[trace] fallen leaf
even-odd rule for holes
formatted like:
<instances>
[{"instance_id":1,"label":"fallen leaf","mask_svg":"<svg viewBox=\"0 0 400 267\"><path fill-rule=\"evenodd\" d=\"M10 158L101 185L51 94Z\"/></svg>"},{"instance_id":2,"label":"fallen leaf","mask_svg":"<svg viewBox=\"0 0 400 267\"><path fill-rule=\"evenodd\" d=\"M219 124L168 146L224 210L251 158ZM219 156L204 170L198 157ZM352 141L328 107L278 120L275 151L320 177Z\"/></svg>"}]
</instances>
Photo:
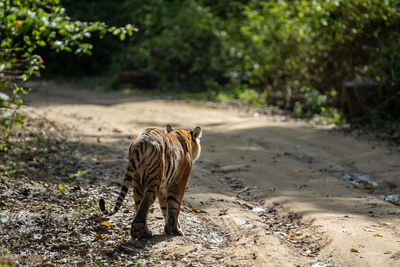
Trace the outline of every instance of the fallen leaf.
<instances>
[{"instance_id":1,"label":"fallen leaf","mask_svg":"<svg viewBox=\"0 0 400 267\"><path fill-rule=\"evenodd\" d=\"M63 191L64 190L64 186L62 184L58 184L58 190Z\"/></svg>"},{"instance_id":2,"label":"fallen leaf","mask_svg":"<svg viewBox=\"0 0 400 267\"><path fill-rule=\"evenodd\" d=\"M359 251L357 249L353 248L351 248L350 251L354 253L359 253Z\"/></svg>"},{"instance_id":3,"label":"fallen leaf","mask_svg":"<svg viewBox=\"0 0 400 267\"><path fill-rule=\"evenodd\" d=\"M297 169L296 172L301 173L305 172L305 170L301 169Z\"/></svg>"},{"instance_id":4,"label":"fallen leaf","mask_svg":"<svg viewBox=\"0 0 400 267\"><path fill-rule=\"evenodd\" d=\"M296 236L302 236L304 234L300 233L296 233Z\"/></svg>"},{"instance_id":5,"label":"fallen leaf","mask_svg":"<svg viewBox=\"0 0 400 267\"><path fill-rule=\"evenodd\" d=\"M36 209L42 206L40 205L42 204L39 204L35 206L32 208Z\"/></svg>"},{"instance_id":6,"label":"fallen leaf","mask_svg":"<svg viewBox=\"0 0 400 267\"><path fill-rule=\"evenodd\" d=\"M377 233L373 236L379 237L383 237L383 235L378 233Z\"/></svg>"},{"instance_id":7,"label":"fallen leaf","mask_svg":"<svg viewBox=\"0 0 400 267\"><path fill-rule=\"evenodd\" d=\"M207 213L199 208L192 208L192 211L195 211L197 213Z\"/></svg>"},{"instance_id":8,"label":"fallen leaf","mask_svg":"<svg viewBox=\"0 0 400 267\"><path fill-rule=\"evenodd\" d=\"M107 226L111 226L114 225L110 222L104 221L100 223L102 224L101 225Z\"/></svg>"},{"instance_id":9,"label":"fallen leaf","mask_svg":"<svg viewBox=\"0 0 400 267\"><path fill-rule=\"evenodd\" d=\"M174 255L172 253L168 253L167 256L169 256Z\"/></svg>"},{"instance_id":10,"label":"fallen leaf","mask_svg":"<svg viewBox=\"0 0 400 267\"><path fill-rule=\"evenodd\" d=\"M46 187L50 186L46 183L47 182L42 181L40 181L40 184Z\"/></svg>"},{"instance_id":11,"label":"fallen leaf","mask_svg":"<svg viewBox=\"0 0 400 267\"><path fill-rule=\"evenodd\" d=\"M289 237L294 237L296 235L293 233L288 234Z\"/></svg>"}]
</instances>

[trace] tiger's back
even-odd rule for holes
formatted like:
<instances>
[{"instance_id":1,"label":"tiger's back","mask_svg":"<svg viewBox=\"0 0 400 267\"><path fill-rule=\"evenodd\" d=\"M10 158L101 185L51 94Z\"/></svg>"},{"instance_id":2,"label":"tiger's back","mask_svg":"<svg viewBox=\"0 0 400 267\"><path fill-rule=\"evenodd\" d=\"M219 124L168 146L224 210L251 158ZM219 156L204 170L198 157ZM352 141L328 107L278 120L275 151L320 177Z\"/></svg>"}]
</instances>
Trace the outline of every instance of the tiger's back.
<instances>
[{"instance_id":1,"label":"tiger's back","mask_svg":"<svg viewBox=\"0 0 400 267\"><path fill-rule=\"evenodd\" d=\"M178 218L185 189L191 170L193 162L198 158L201 149L200 147L201 127L196 127L192 131L180 130L173 130L171 126L167 125L165 132L155 128L150 128L146 129L133 140L129 148L128 157L129 161L121 191L112 212L108 213L105 208L105 203L102 198L99 203L100 209L106 214L112 215L117 212L121 205L128 191L129 184L132 183L134 190L134 196L136 215L132 223L131 234L132 238L147 237L151 236L151 232L148 228L146 223L148 211L150 207L154 202L157 196L165 221L165 234L171 234L184 235L179 226Z\"/></svg>"}]
</instances>

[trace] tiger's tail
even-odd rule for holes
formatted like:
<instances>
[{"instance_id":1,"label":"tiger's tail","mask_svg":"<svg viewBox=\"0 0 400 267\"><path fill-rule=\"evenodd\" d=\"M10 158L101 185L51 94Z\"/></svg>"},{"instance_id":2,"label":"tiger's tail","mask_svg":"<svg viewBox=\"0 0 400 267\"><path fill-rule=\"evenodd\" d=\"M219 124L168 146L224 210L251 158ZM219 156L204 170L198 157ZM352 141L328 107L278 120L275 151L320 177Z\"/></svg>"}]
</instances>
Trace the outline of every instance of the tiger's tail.
<instances>
[{"instance_id":1,"label":"tiger's tail","mask_svg":"<svg viewBox=\"0 0 400 267\"><path fill-rule=\"evenodd\" d=\"M121 206L124 199L129 189L129 186L132 180L132 179L126 172L125 177L125 178L121 187L120 193L117 199L112 211L111 212L107 211L106 207L105 206L105 201L103 198L99 200L99 207L103 214L111 216L117 212Z\"/></svg>"}]
</instances>

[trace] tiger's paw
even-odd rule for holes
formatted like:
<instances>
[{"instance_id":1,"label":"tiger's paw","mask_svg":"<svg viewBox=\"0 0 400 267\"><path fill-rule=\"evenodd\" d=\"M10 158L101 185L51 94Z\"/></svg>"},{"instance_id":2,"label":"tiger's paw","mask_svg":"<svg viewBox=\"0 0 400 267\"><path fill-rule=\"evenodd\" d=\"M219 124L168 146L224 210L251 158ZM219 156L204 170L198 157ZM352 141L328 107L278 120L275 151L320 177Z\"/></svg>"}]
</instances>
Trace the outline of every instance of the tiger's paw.
<instances>
[{"instance_id":1,"label":"tiger's paw","mask_svg":"<svg viewBox=\"0 0 400 267\"><path fill-rule=\"evenodd\" d=\"M149 239L153 237L152 231L146 226L145 231L143 234L140 238L141 239Z\"/></svg>"},{"instance_id":2,"label":"tiger's paw","mask_svg":"<svg viewBox=\"0 0 400 267\"><path fill-rule=\"evenodd\" d=\"M152 237L153 236L151 230L148 229L148 227L145 222L133 222L131 229L131 238L134 239L138 239L143 238L147 239Z\"/></svg>"},{"instance_id":3,"label":"tiger's paw","mask_svg":"<svg viewBox=\"0 0 400 267\"><path fill-rule=\"evenodd\" d=\"M168 235L184 236L184 234L182 230L176 225L177 226L166 225L164 229L165 234Z\"/></svg>"}]
</instances>

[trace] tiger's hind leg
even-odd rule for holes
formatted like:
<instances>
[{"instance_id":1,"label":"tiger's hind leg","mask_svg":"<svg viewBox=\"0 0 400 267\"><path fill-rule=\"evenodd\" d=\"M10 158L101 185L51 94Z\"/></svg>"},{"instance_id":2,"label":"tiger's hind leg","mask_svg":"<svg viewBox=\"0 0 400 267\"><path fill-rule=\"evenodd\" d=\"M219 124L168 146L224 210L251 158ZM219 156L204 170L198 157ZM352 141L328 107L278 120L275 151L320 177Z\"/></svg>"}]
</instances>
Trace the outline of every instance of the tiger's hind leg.
<instances>
[{"instance_id":1,"label":"tiger's hind leg","mask_svg":"<svg viewBox=\"0 0 400 267\"><path fill-rule=\"evenodd\" d=\"M155 200L158 195L160 184L160 180L159 176L153 176L155 177L148 178L148 182L146 186L146 189L142 190L142 187L139 186L135 187L134 195L136 214L131 227L131 235L132 239L145 238L151 238L152 234L148 227L147 222L147 217L149 209L153 204Z\"/></svg>"},{"instance_id":2,"label":"tiger's hind leg","mask_svg":"<svg viewBox=\"0 0 400 267\"><path fill-rule=\"evenodd\" d=\"M187 175L184 175L184 178L180 180L178 184L172 184L167 186L167 212L165 222L165 226L164 230L167 235L177 235L184 236L183 232L180 228L180 226L178 218L180 211L185 189L189 176L190 171Z\"/></svg>"},{"instance_id":3,"label":"tiger's hind leg","mask_svg":"<svg viewBox=\"0 0 400 267\"><path fill-rule=\"evenodd\" d=\"M135 224L134 223L138 213L139 213L139 208L142 202L143 194L144 193L140 191L135 189L134 191L134 195L135 207L136 215L132 224L131 231L131 235L132 239L139 238L150 238L153 236L151 231L148 227L148 226L146 222L147 215L144 220L138 218ZM144 224L144 232L143 230L143 226ZM143 221L143 223L138 222ZM150 204L149 207L151 206Z\"/></svg>"},{"instance_id":4,"label":"tiger's hind leg","mask_svg":"<svg viewBox=\"0 0 400 267\"><path fill-rule=\"evenodd\" d=\"M167 212L165 220L165 226L164 230L165 234L170 235L178 235L183 236L184 234L180 227L179 223L178 218L180 211L182 199L178 194L174 194L170 195L175 191L169 191L169 193L167 199L168 205Z\"/></svg>"},{"instance_id":5,"label":"tiger's hind leg","mask_svg":"<svg viewBox=\"0 0 400 267\"><path fill-rule=\"evenodd\" d=\"M167 200L167 193L166 189L161 186L160 191L158 197L158 199L160 207L164 220L166 219L168 203Z\"/></svg>"}]
</instances>

